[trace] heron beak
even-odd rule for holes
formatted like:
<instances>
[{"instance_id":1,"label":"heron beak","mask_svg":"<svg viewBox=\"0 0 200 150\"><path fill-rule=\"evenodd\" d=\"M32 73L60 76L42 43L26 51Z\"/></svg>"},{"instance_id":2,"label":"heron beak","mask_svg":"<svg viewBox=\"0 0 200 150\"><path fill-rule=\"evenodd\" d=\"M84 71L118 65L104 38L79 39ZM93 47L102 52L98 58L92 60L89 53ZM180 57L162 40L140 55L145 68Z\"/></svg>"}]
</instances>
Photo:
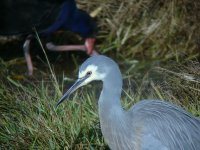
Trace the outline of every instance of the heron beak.
<instances>
[{"instance_id":1,"label":"heron beak","mask_svg":"<svg viewBox=\"0 0 200 150\"><path fill-rule=\"evenodd\" d=\"M59 104L60 104L66 99L75 91L80 87L85 84L81 84L90 76L88 76L87 75L83 77L76 80L76 81L70 88L60 99L56 105L57 108Z\"/></svg>"}]
</instances>

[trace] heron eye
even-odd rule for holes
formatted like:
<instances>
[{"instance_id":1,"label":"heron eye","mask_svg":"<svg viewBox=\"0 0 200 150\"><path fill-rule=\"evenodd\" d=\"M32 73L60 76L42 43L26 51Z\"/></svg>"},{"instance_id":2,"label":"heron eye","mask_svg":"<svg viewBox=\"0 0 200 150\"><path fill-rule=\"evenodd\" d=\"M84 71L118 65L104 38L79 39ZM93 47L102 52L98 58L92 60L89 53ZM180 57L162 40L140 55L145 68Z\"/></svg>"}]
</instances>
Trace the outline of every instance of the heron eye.
<instances>
[{"instance_id":1,"label":"heron eye","mask_svg":"<svg viewBox=\"0 0 200 150\"><path fill-rule=\"evenodd\" d=\"M88 71L87 74L89 76L93 73L90 71Z\"/></svg>"}]
</instances>

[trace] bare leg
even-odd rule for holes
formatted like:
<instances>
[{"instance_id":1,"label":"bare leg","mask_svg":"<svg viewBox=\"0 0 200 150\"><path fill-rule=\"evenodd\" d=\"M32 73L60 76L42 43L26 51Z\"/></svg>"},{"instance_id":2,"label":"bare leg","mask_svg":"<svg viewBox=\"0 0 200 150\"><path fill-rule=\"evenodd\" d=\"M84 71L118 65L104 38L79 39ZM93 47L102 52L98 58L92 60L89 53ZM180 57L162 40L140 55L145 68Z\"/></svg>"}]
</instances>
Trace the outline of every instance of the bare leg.
<instances>
[{"instance_id":1,"label":"bare leg","mask_svg":"<svg viewBox=\"0 0 200 150\"><path fill-rule=\"evenodd\" d=\"M81 51L79 50L83 51L86 51L86 49L85 45L54 45L54 44L50 42L46 44L47 49L53 51Z\"/></svg>"},{"instance_id":2,"label":"bare leg","mask_svg":"<svg viewBox=\"0 0 200 150\"><path fill-rule=\"evenodd\" d=\"M46 44L47 49L53 51L85 51L88 55L93 56L91 55L95 55L99 54L94 50L94 45L95 39L91 38L88 38L87 40L86 38L85 45L54 45L54 44L50 42Z\"/></svg>"},{"instance_id":3,"label":"bare leg","mask_svg":"<svg viewBox=\"0 0 200 150\"><path fill-rule=\"evenodd\" d=\"M28 70L28 74L30 77L33 73L33 67L31 58L29 50L30 48L30 42L32 38L32 35L30 35L26 38L26 42L25 40L23 47L25 58L27 64Z\"/></svg>"}]
</instances>

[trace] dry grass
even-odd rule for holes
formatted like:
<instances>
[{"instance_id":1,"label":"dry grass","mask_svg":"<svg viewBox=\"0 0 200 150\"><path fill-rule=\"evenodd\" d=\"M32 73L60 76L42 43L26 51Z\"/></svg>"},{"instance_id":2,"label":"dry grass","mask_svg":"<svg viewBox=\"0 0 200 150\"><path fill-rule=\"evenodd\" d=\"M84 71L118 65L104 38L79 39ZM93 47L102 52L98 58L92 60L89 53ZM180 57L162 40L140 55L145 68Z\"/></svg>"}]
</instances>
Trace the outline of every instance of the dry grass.
<instances>
[{"instance_id":1,"label":"dry grass","mask_svg":"<svg viewBox=\"0 0 200 150\"><path fill-rule=\"evenodd\" d=\"M189 57L199 56L199 47L200 43L199 41L200 29L199 31L200 23L200 2L197 0L192 1L188 0L172 0L168 1L162 0L159 1L155 0L105 0L102 1L98 0L90 1L87 0L83 1L78 1L80 7L90 12L94 10L95 8L102 7L102 11L97 15L98 24L99 28L98 40L103 43L98 46L98 49L102 52L112 51L119 52L128 58L136 57L148 59L159 59L157 58L168 59L175 58L177 61L184 56Z\"/></svg>"}]
</instances>

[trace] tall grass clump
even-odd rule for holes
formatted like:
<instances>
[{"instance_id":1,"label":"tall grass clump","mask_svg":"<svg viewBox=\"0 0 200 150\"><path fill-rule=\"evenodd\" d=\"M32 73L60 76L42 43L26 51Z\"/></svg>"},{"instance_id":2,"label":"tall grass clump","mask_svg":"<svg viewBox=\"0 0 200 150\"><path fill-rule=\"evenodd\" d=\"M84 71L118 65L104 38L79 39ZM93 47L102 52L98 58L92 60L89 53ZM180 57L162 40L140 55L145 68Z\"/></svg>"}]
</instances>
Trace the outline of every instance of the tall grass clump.
<instances>
[{"instance_id":1,"label":"tall grass clump","mask_svg":"<svg viewBox=\"0 0 200 150\"><path fill-rule=\"evenodd\" d=\"M90 100L94 93L90 93L83 96L83 94L79 93L72 97L73 101L69 101L66 105L61 105L56 110L55 105L61 95L59 95L55 92L56 90L53 83L49 82L48 83L43 82L39 85L32 84L28 86L24 86L21 84L16 82L11 79L7 79L10 81L6 84L1 82L0 99L0 139L1 147L7 149L23 149L21 148L30 149L83 149L87 148L96 149L104 149L105 145L102 138L97 117L97 113L94 102Z\"/></svg>"},{"instance_id":2,"label":"tall grass clump","mask_svg":"<svg viewBox=\"0 0 200 150\"><path fill-rule=\"evenodd\" d=\"M0 149L72 149L105 149L106 145L105 145L100 131L100 127L98 119L97 110L95 101L91 101L94 99L94 92L86 92L84 95L82 92L78 92L72 97L72 101L68 101L66 105L61 105L57 108L54 107L61 96L61 92L57 90L63 87L63 81L59 82L55 82L55 78L51 76L40 81L32 79L26 79L19 81L13 78L11 72L8 72L6 62L2 61L0 68L1 68L0 85Z\"/></svg>"}]
</instances>

